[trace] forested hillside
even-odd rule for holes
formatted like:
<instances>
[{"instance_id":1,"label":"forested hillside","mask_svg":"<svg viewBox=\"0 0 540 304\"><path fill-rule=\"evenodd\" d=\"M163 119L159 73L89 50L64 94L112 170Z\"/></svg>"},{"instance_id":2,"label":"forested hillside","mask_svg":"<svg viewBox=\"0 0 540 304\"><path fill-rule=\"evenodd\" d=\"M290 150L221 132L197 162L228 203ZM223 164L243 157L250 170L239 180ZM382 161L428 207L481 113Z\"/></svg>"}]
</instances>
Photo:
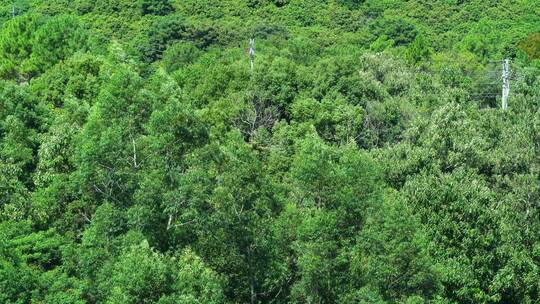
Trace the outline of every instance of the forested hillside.
<instances>
[{"instance_id":1,"label":"forested hillside","mask_svg":"<svg viewBox=\"0 0 540 304\"><path fill-rule=\"evenodd\" d=\"M0 303L12 304L335 303L434 303L540 303L540 2L536 0L195 0L0 0ZM502 73L505 58L510 65L508 109L501 109ZM254 54L250 58L249 39L255 39Z\"/></svg>"}]
</instances>

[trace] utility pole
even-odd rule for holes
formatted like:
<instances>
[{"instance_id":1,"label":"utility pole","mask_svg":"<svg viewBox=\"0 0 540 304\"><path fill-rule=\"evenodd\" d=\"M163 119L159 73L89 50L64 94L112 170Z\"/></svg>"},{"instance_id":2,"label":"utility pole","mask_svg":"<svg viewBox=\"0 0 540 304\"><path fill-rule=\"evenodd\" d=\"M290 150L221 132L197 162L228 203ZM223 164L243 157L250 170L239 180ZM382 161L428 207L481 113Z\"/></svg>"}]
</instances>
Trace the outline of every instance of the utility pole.
<instances>
[{"instance_id":1,"label":"utility pole","mask_svg":"<svg viewBox=\"0 0 540 304\"><path fill-rule=\"evenodd\" d=\"M508 106L508 100L510 89L510 74L509 59L505 59L503 62L503 71L502 78L503 82L502 93L502 110L506 110Z\"/></svg>"},{"instance_id":2,"label":"utility pole","mask_svg":"<svg viewBox=\"0 0 540 304\"><path fill-rule=\"evenodd\" d=\"M16 10L15 1L13 1L12 10L12 17L15 18L16 14Z\"/></svg>"},{"instance_id":3,"label":"utility pole","mask_svg":"<svg viewBox=\"0 0 540 304\"><path fill-rule=\"evenodd\" d=\"M250 63L251 71L253 71L254 67L255 48L255 40L253 39L249 39L249 49Z\"/></svg>"}]
</instances>

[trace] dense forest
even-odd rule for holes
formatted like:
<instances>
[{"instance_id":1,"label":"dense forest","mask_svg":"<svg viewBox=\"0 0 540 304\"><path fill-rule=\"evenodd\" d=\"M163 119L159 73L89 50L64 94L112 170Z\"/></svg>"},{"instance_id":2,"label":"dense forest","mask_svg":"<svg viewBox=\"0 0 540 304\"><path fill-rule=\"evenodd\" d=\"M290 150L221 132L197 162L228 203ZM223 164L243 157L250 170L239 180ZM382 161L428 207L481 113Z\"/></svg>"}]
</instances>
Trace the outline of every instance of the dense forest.
<instances>
[{"instance_id":1,"label":"dense forest","mask_svg":"<svg viewBox=\"0 0 540 304\"><path fill-rule=\"evenodd\" d=\"M0 303L12 304L335 303L435 303L540 303L540 0L523 0L0 0ZM508 59L510 67L508 109L501 109L503 60Z\"/></svg>"}]
</instances>

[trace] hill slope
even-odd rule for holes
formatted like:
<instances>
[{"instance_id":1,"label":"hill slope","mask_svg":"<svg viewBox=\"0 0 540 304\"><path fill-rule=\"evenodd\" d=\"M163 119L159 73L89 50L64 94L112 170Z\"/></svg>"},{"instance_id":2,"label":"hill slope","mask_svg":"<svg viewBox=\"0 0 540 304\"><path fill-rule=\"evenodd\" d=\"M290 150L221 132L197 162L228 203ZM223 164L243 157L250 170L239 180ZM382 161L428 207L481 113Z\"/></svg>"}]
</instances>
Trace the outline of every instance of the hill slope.
<instances>
[{"instance_id":1,"label":"hill slope","mask_svg":"<svg viewBox=\"0 0 540 304\"><path fill-rule=\"evenodd\" d=\"M0 303L534 303L540 301L540 226L539 222L540 122L540 5L538 1L258 0L106 0L0 1ZM502 59L511 61L509 109L501 110ZM255 39L254 69L249 66L248 40Z\"/></svg>"}]
</instances>

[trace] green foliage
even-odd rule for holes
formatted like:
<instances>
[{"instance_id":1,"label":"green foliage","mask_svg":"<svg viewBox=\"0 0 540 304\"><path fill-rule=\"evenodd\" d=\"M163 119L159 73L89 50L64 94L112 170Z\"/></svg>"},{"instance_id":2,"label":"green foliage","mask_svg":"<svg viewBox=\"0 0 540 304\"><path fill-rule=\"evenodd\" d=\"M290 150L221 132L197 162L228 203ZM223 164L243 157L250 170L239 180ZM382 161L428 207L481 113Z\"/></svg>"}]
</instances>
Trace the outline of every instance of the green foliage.
<instances>
[{"instance_id":1,"label":"green foliage","mask_svg":"<svg viewBox=\"0 0 540 304\"><path fill-rule=\"evenodd\" d=\"M386 50L394 46L395 45L395 41L391 39L386 35L381 35L370 45L370 49L376 52L381 52Z\"/></svg>"},{"instance_id":2,"label":"green foliage","mask_svg":"<svg viewBox=\"0 0 540 304\"><path fill-rule=\"evenodd\" d=\"M540 31L540 1L524 0L515 3L495 1L345 0L137 0L20 0L0 2L0 303L63 304L139 303L156 304L189 303L535 303L540 301L540 227L539 223L540 85L537 36ZM511 58L511 90L508 111L500 110L500 60ZM248 54L248 38L256 39L254 57Z\"/></svg>"},{"instance_id":3,"label":"green foliage","mask_svg":"<svg viewBox=\"0 0 540 304\"><path fill-rule=\"evenodd\" d=\"M408 44L412 42L416 37L418 33L416 28L414 24L410 21L404 18L392 16L379 19L374 23L373 27L374 33L378 36L385 35L390 39L394 41L397 46Z\"/></svg>"},{"instance_id":4,"label":"green foliage","mask_svg":"<svg viewBox=\"0 0 540 304\"><path fill-rule=\"evenodd\" d=\"M138 303L142 301L146 303L222 303L224 298L219 277L202 263L199 257L189 250L184 251L179 257L168 257L160 254L148 247L148 243L144 241L139 245L133 246L120 255L115 263L103 273L103 285L99 287L104 289L105 303Z\"/></svg>"},{"instance_id":5,"label":"green foliage","mask_svg":"<svg viewBox=\"0 0 540 304\"><path fill-rule=\"evenodd\" d=\"M206 48L213 44L217 43L217 35L216 31L213 27L206 24L191 22L186 22L176 16L169 15L160 17L155 21L141 34L135 39L134 47L143 62L153 62L161 59L163 54L168 47L174 43L183 40L191 42L200 48Z\"/></svg>"},{"instance_id":6,"label":"green foliage","mask_svg":"<svg viewBox=\"0 0 540 304\"><path fill-rule=\"evenodd\" d=\"M30 63L33 67L32 72L39 73L44 71L59 61L66 59L76 51L85 52L85 42L86 38L85 33L77 18L70 16L58 16L46 21L33 35L33 45L32 54L30 58Z\"/></svg>"},{"instance_id":7,"label":"green foliage","mask_svg":"<svg viewBox=\"0 0 540 304\"><path fill-rule=\"evenodd\" d=\"M376 172L373 172L373 165L367 157L358 153L351 147L336 149L325 144L318 138L309 138L300 143L291 167L291 176L294 188L292 194L300 209L301 220L296 229L297 240L293 247L298 257L297 265L300 277L292 288L292 296L299 302L330 302L346 293L352 277L347 275L350 261L349 252L351 244L364 222L365 213L373 203L377 203L379 199L376 183Z\"/></svg>"},{"instance_id":8,"label":"green foliage","mask_svg":"<svg viewBox=\"0 0 540 304\"><path fill-rule=\"evenodd\" d=\"M453 174L444 175L440 177L417 178L405 186L407 192L415 191L413 207L417 210L424 221L429 221L429 225L433 229L429 232L439 248L435 254L443 264L444 280L447 284L460 286L453 296L463 301L488 301L492 296L484 286L475 282L489 282L488 278L493 276L496 265L497 258L494 251L497 239L497 234L495 218L491 213L492 195L487 187L473 174L469 174L460 170ZM435 189L427 196L423 195L424 189ZM423 184L426 188L420 188Z\"/></svg>"},{"instance_id":9,"label":"green foliage","mask_svg":"<svg viewBox=\"0 0 540 304\"><path fill-rule=\"evenodd\" d=\"M86 51L86 34L77 18L71 16L63 15L49 18L40 22L38 16L32 15L24 15L11 21L4 27L2 36L3 38L0 44L1 68L0 74L2 78L23 80L27 80L43 72L58 62L62 60L66 59L76 51Z\"/></svg>"},{"instance_id":10,"label":"green foliage","mask_svg":"<svg viewBox=\"0 0 540 304\"><path fill-rule=\"evenodd\" d=\"M416 298L420 300L433 298L441 289L440 276L428 252L429 242L418 220L412 213L409 206L393 194L382 205L376 206L377 210L373 210L372 215L365 221L366 228L359 235L353 253L351 268L354 277L359 279L355 283L372 292L376 293L388 302L397 302L408 303ZM357 294L355 290L352 298L364 297L363 293Z\"/></svg>"},{"instance_id":11,"label":"green foliage","mask_svg":"<svg viewBox=\"0 0 540 304\"><path fill-rule=\"evenodd\" d=\"M69 275L64 258L64 248L69 245L65 239L52 230L32 232L29 222L20 222L4 221L0 226L0 239L2 240L0 250L0 298L3 303L23 303L28 302L51 303L75 303L80 304L85 303L82 298L81 281Z\"/></svg>"},{"instance_id":12,"label":"green foliage","mask_svg":"<svg viewBox=\"0 0 540 304\"><path fill-rule=\"evenodd\" d=\"M201 54L201 52L196 46L191 43L187 42L181 42L172 45L164 52L161 64L166 71L170 73L176 71L181 68L188 66L194 63L198 58Z\"/></svg>"},{"instance_id":13,"label":"green foliage","mask_svg":"<svg viewBox=\"0 0 540 304\"><path fill-rule=\"evenodd\" d=\"M166 15L173 11L173 8L169 0L139 0L139 4L141 9L141 13L144 15L150 14L159 15Z\"/></svg>"},{"instance_id":14,"label":"green foliage","mask_svg":"<svg viewBox=\"0 0 540 304\"><path fill-rule=\"evenodd\" d=\"M524 51L527 55L529 59L533 60L536 59L540 59L540 35L539 33L535 33L530 35L517 46Z\"/></svg>"},{"instance_id":15,"label":"green foliage","mask_svg":"<svg viewBox=\"0 0 540 304\"><path fill-rule=\"evenodd\" d=\"M428 42L423 35L418 35L413 42L409 47L407 51L407 56L410 61L414 63L418 63L424 60L428 60L430 55L432 51L430 46Z\"/></svg>"},{"instance_id":16,"label":"green foliage","mask_svg":"<svg viewBox=\"0 0 540 304\"><path fill-rule=\"evenodd\" d=\"M7 79L27 78L27 68L25 63L29 58L32 53L33 47L33 43L32 38L38 27L38 16L30 14L25 14L25 15L15 18L3 25L0 37L0 76L4 79L9 78Z\"/></svg>"},{"instance_id":17,"label":"green foliage","mask_svg":"<svg viewBox=\"0 0 540 304\"><path fill-rule=\"evenodd\" d=\"M189 167L180 180L178 198L175 208L170 210L171 214L169 220L172 228L180 233L190 232L195 237L193 248L217 270L230 269L227 276L228 284L227 292L247 301L263 291L263 287L279 290L273 286L264 286L264 282L279 274L279 262L273 259L273 237L271 230L273 220L280 208L273 196L272 186L268 181L257 155L242 139L237 132L225 136L223 144L219 146L212 144L199 149L188 161ZM216 234L221 235L219 239L214 238ZM262 294L263 298L272 296Z\"/></svg>"}]
</instances>

